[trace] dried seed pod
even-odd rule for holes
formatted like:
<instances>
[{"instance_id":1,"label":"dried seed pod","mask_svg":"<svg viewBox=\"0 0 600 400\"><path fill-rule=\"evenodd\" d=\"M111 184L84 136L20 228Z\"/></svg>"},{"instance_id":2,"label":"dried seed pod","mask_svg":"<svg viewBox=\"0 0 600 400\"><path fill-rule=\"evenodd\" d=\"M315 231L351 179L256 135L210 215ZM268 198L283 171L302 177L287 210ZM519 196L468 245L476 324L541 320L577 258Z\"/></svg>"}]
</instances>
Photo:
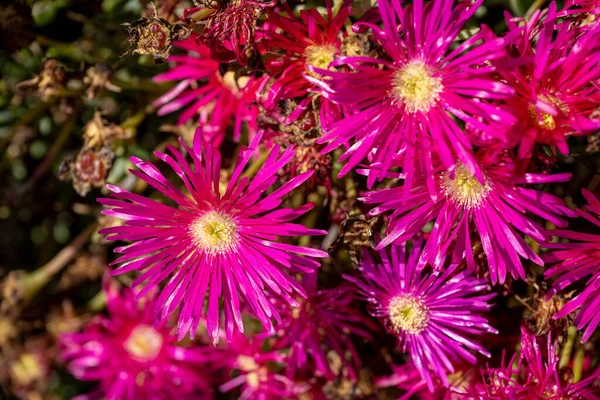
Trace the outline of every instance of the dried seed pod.
<instances>
[{"instance_id":1,"label":"dried seed pod","mask_svg":"<svg viewBox=\"0 0 600 400\"><path fill-rule=\"evenodd\" d=\"M143 17L131 23L122 24L128 29L130 48L128 52L133 48L132 53L136 53L146 55L151 55L156 63L163 63L168 57L172 48L173 41L178 41L188 38L192 31L184 23L180 22L173 24L162 18L159 18L155 8L152 17Z\"/></svg>"}]
</instances>

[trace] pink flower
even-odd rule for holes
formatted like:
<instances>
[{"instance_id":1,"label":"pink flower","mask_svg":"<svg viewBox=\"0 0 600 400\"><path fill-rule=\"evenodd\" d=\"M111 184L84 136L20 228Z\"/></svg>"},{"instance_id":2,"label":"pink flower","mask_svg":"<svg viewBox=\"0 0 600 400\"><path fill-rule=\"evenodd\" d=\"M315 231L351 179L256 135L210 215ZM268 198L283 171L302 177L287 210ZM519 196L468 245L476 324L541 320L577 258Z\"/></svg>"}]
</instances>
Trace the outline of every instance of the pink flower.
<instances>
[{"instance_id":1,"label":"pink flower","mask_svg":"<svg viewBox=\"0 0 600 400\"><path fill-rule=\"evenodd\" d=\"M565 227L567 222L560 217L574 215L558 197L523 185L567 181L571 174L549 174L519 173L522 166L511 157L485 149L477 154L478 168L483 176L481 181L460 163L453 171L446 171L442 163L434 162L432 171L421 174L408 194L407 202L402 197L404 190L402 186L365 193L361 199L364 203L376 205L368 214L375 215L391 212L386 236L378 245L379 249L394 243L404 243L418 233L431 221L435 222L421 256L420 265L430 264L438 271L443 268L447 256L451 254L452 263L459 263L465 259L470 269L477 269L473 250L474 240L480 240L486 257L492 283L504 283L508 272L515 278L526 279L521 257L543 266L541 258L533 251L523 238L524 234L539 242L548 242L552 236L528 214L536 215L560 227ZM428 187L428 173L434 181L433 190Z\"/></svg>"},{"instance_id":2,"label":"pink flower","mask_svg":"<svg viewBox=\"0 0 600 400\"><path fill-rule=\"evenodd\" d=\"M553 1L545 12L537 12L523 29L520 19L508 20L509 31L521 32L511 44L511 51L519 55L521 61L517 68L498 68L498 72L506 82L514 88L517 95L506 101L508 108L519 117L520 123L515 125L511 133L513 140L519 144L519 156L526 158L530 157L534 146L539 143L554 146L563 154L569 154L567 137L590 134L600 129L600 114L597 107L600 102L599 80L600 76L600 25L583 29L574 29L568 22L560 22L556 10L556 5Z\"/></svg>"},{"instance_id":3,"label":"pink flower","mask_svg":"<svg viewBox=\"0 0 600 400\"><path fill-rule=\"evenodd\" d=\"M329 364L327 352L331 350L336 353L347 370L351 379L356 379L356 373L359 368L359 357L350 337L351 333L364 339L370 339L369 330L373 329L373 323L352 306L355 297L354 288L348 285L344 285L331 289L318 289L316 274L307 275L302 278L303 287L307 290L307 298L298 300L300 307L294 308L287 306L282 310L282 322L275 327L280 334L275 344L276 349L290 348L287 364L288 377L293 378L296 371L314 362L313 370L315 375L321 375L328 379L335 379L336 377ZM351 360L347 359L346 353L351 354Z\"/></svg>"},{"instance_id":4,"label":"pink flower","mask_svg":"<svg viewBox=\"0 0 600 400\"><path fill-rule=\"evenodd\" d=\"M421 0L405 6L401 0L383 0L378 2L384 30L373 24L361 24L372 29L374 38L382 47L390 59L365 57L345 57L336 62L336 66L346 66L351 70L341 72L313 69L322 79L311 79L322 88L321 93L327 99L345 108L347 116L328 128L319 143L329 143L323 152L329 152L341 146L348 148L338 160L346 162L339 175L344 176L364 160L382 164L379 175L374 169L369 170L368 183L370 188L377 179L381 180L390 165L401 157L403 171L406 175L406 194L413 187L416 169L426 170L426 177L432 187L433 154L447 168L451 168L459 161L482 181L483 177L474 158L470 141L457 121L462 121L495 138L504 139L506 127L516 120L513 116L494 105L490 100L504 99L513 95L515 90L491 76L495 68L488 62L505 55L505 39L491 38L486 27L454 49L450 47L483 0L461 2L454 6L454 0L441 0L425 3Z\"/></svg>"},{"instance_id":5,"label":"pink flower","mask_svg":"<svg viewBox=\"0 0 600 400\"><path fill-rule=\"evenodd\" d=\"M260 44L265 57L265 65L268 75L274 80L265 79L265 85L270 83L264 104L266 109L274 109L281 100L299 99L299 103L295 110L289 117L288 123L296 119L311 105L312 97L307 96L317 85L305 77L320 77L317 73L312 72L310 68L328 69L330 64L339 57L343 34L344 23L348 20L351 9L348 0L341 5L335 17L330 3L326 7L328 13L325 19L317 9L301 10L298 18L291 10L287 9L287 16L271 11L268 22L259 34L264 37ZM322 114L321 121L328 120L331 114L337 112L328 109L335 106L320 98L319 110Z\"/></svg>"},{"instance_id":6,"label":"pink flower","mask_svg":"<svg viewBox=\"0 0 600 400\"><path fill-rule=\"evenodd\" d=\"M310 235L321 235L327 232L289 222L313 208L312 202L296 209L280 208L282 198L311 177L312 171L301 174L264 196L278 179L277 172L295 156L292 146L279 155L279 147L274 147L253 178L243 177L242 173L261 139L259 134L248 149L243 147L227 187L220 187L221 154L208 145L205 153L195 152L184 146L193 163L193 170L180 151L170 145L166 147L171 154L155 153L181 180L187 192L182 192L151 163L132 157L132 162L140 169L130 171L175 204L171 206L113 186L107 186L113 193L111 198L98 199L107 207L102 213L125 220L124 225L100 230L110 240L130 240L131 244L114 249L123 255L112 264L120 264L115 274L137 271L144 272L133 282L134 286L147 282L140 295L168 280L154 307L154 315L158 322L179 309L178 332L181 339L190 331L192 338L201 319L206 314L209 334L214 343L218 340L221 300L227 336L230 340L235 329L244 332L240 308L243 303L263 324L268 332L273 330L271 319L280 320L277 309L270 303L268 296L276 296L289 305L298 306L295 296L307 297L305 292L295 279L284 271L311 273L320 266L316 258L327 257L327 252L283 243L279 238Z\"/></svg>"},{"instance_id":7,"label":"pink flower","mask_svg":"<svg viewBox=\"0 0 600 400\"><path fill-rule=\"evenodd\" d=\"M197 115L199 116L199 126L195 140L202 140L216 148L220 146L231 124L233 127L233 137L235 141L239 141L244 125L248 130L250 142L257 133L257 124L258 108L255 104L255 91L258 84L253 77L243 77L236 80L234 72L226 72L222 75L219 69L219 64L211 59L209 49L198 41L198 37L194 35L183 41L175 42L175 46L187 50L189 54L177 55L171 55L168 60L176 64L170 70L154 77L153 82L175 81L179 84L156 100L152 105L159 107L157 115L161 116L187 108L179 115L178 124L183 124Z\"/></svg>"},{"instance_id":8,"label":"pink flower","mask_svg":"<svg viewBox=\"0 0 600 400\"><path fill-rule=\"evenodd\" d=\"M551 231L553 235L575 241L566 243L551 243L543 246L557 250L546 255L545 260L555 264L545 272L545 278L556 278L548 295L550 296L576 283L588 278L582 290L556 314L555 318L562 318L579 309L575 322L576 326L580 329L585 329L582 340L587 341L596 329L600 323L600 295L598 291L600 284L600 235L562 230ZM577 214L596 226L600 228L600 201L589 191L583 188L583 194L589 203L587 208L592 214L582 210L577 210Z\"/></svg>"},{"instance_id":9,"label":"pink flower","mask_svg":"<svg viewBox=\"0 0 600 400\"><path fill-rule=\"evenodd\" d=\"M198 369L205 369L211 357L203 348L195 346L183 347L176 344L177 338L164 323L152 327L152 309L155 305L156 299L154 295L144 297L138 302L133 292L128 288L119 293L115 288L105 287L108 316L98 316L84 328L82 333L70 333L61 335L61 359L68 363L68 370L78 379L84 381L98 381L98 387L92 394L77 397L81 400L103 398L110 400L143 400L184 398L189 399L210 399L212 396L206 374L198 374Z\"/></svg>"},{"instance_id":10,"label":"pink flower","mask_svg":"<svg viewBox=\"0 0 600 400\"><path fill-rule=\"evenodd\" d=\"M382 320L389 332L397 336L402 352L408 352L413 364L431 392L435 390L434 379L439 379L444 387L450 385L448 375L455 372L455 365L466 362L475 364L477 359L471 352L475 351L488 357L491 355L474 339L488 333L497 333L496 329L490 326L481 314L492 308L489 301L496 294L483 294L490 288L485 279L476 279L469 270L458 271L457 265L451 266L439 275L430 274L418 268L418 261L421 254L421 242L417 241L412 251L407 251L406 246L391 246L389 253L384 250L380 251L381 263L375 260L365 251L365 259L360 266L361 276L356 277L344 276L350 281L356 284L362 295L368 302L371 315Z\"/></svg>"},{"instance_id":11,"label":"pink flower","mask_svg":"<svg viewBox=\"0 0 600 400\"><path fill-rule=\"evenodd\" d=\"M558 366L559 361L558 342L553 342L549 334L547 338L547 352L543 354L538 344L538 338L522 327L521 350L520 355L515 354L510 360L503 359L500 368L487 368L481 371L486 382L473 385L470 395L477 399L488 400L520 399L524 400L535 399L563 399L586 400L599 399L599 390L595 382L600 376L600 369L596 368L589 376L576 383L572 383L564 379Z\"/></svg>"}]
</instances>

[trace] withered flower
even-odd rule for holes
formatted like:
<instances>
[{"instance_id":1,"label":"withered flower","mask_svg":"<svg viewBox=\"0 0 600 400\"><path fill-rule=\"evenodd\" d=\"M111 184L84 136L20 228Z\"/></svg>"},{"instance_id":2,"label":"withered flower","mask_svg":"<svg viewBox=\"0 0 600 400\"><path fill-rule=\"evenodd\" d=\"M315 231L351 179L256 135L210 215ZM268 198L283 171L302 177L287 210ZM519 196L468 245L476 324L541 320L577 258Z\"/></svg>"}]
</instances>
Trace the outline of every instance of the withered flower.
<instances>
[{"instance_id":1,"label":"withered flower","mask_svg":"<svg viewBox=\"0 0 600 400\"><path fill-rule=\"evenodd\" d=\"M47 102L51 100L60 92L65 89L64 85L66 81L66 73L64 67L61 66L56 59L50 58L44 61L42 69L38 75L31 79L23 81L17 84L17 88L23 90L33 90L36 96L40 98L43 102Z\"/></svg>"},{"instance_id":2,"label":"withered flower","mask_svg":"<svg viewBox=\"0 0 600 400\"><path fill-rule=\"evenodd\" d=\"M276 0L259 0L255 1L245 0L193 0L197 7L184 10L184 19L197 23L203 26L201 38L210 49L213 60L225 63L236 61L243 66L248 66L257 53L255 49L255 38L256 22L265 9L276 5Z\"/></svg>"},{"instance_id":3,"label":"withered flower","mask_svg":"<svg viewBox=\"0 0 600 400\"><path fill-rule=\"evenodd\" d=\"M180 22L172 24L163 18L159 18L155 7L153 16L141 18L131 23L122 24L128 29L130 47L126 54L133 48L132 53L136 53L144 55L151 55L156 63L162 63L168 58L174 41L184 40L189 37L191 31L184 23Z\"/></svg>"},{"instance_id":4,"label":"withered flower","mask_svg":"<svg viewBox=\"0 0 600 400\"><path fill-rule=\"evenodd\" d=\"M87 124L83 135L84 145L76 156L66 156L59 169L58 174L60 179L66 181L72 181L73 186L77 193L84 197L92 188L102 187L105 183L105 179L112 165L115 156L112 148L113 140L121 140L127 138L127 133L121 126L106 122L101 116L100 112L96 112L93 118Z\"/></svg>"},{"instance_id":5,"label":"withered flower","mask_svg":"<svg viewBox=\"0 0 600 400\"><path fill-rule=\"evenodd\" d=\"M98 94L100 90L105 89L109 91L117 93L121 92L121 88L117 86L110 81L111 73L112 72L106 65L99 64L86 69L86 75L83 79L83 82L88 86L85 92L85 98L89 101L95 98Z\"/></svg>"},{"instance_id":6,"label":"withered flower","mask_svg":"<svg viewBox=\"0 0 600 400\"><path fill-rule=\"evenodd\" d=\"M67 181L72 181L73 187L79 195L84 196L93 188L103 187L105 183L105 179L114 159L114 153L110 147L104 147L97 149L89 149L84 147L76 157L65 157L59 169L59 179Z\"/></svg>"},{"instance_id":7,"label":"withered flower","mask_svg":"<svg viewBox=\"0 0 600 400\"><path fill-rule=\"evenodd\" d=\"M364 214L354 214L349 216L340 224L340 231L338 239L329 248L334 250L341 246L347 249L354 264L358 264L362 258L363 248L375 248L374 235L374 227L380 219L377 217L367 219Z\"/></svg>"}]
</instances>

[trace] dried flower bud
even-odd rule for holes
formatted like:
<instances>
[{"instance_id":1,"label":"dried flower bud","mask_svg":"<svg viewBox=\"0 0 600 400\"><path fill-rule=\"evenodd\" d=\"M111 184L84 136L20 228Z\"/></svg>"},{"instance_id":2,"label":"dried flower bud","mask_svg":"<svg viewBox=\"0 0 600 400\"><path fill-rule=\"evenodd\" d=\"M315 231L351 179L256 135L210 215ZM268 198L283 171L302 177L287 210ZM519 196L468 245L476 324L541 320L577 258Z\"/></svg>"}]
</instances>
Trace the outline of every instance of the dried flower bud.
<instances>
[{"instance_id":1,"label":"dried flower bud","mask_svg":"<svg viewBox=\"0 0 600 400\"><path fill-rule=\"evenodd\" d=\"M117 93L121 92L121 88L115 85L110 81L111 71L109 68L103 65L97 65L87 69L86 75L83 79L83 81L88 87L85 92L85 98L89 101L95 98L100 90L105 89Z\"/></svg>"},{"instance_id":2,"label":"dried flower bud","mask_svg":"<svg viewBox=\"0 0 600 400\"><path fill-rule=\"evenodd\" d=\"M83 136L84 142L84 146L89 149L96 148L94 149L99 149L103 147L112 147L113 140L122 140L127 138L128 136L126 132L120 125L110 124L103 119L100 112L96 112L91 120L86 124Z\"/></svg>"},{"instance_id":3,"label":"dried flower bud","mask_svg":"<svg viewBox=\"0 0 600 400\"><path fill-rule=\"evenodd\" d=\"M103 147L99 149L89 149L85 146L75 158L69 157L65 158L59 169L59 179L66 181L72 181L73 187L79 195L84 196L94 187L100 187L104 186L106 177L114 159L114 153L110 147Z\"/></svg>"},{"instance_id":4,"label":"dried flower bud","mask_svg":"<svg viewBox=\"0 0 600 400\"><path fill-rule=\"evenodd\" d=\"M192 31L187 26L180 22L171 25L166 19L159 18L155 8L154 13L150 18L141 18L131 23L125 23L129 34L130 49L134 47L133 53L153 56L156 63L163 63L168 57L171 50L173 41L178 41L188 38Z\"/></svg>"},{"instance_id":5,"label":"dried flower bud","mask_svg":"<svg viewBox=\"0 0 600 400\"><path fill-rule=\"evenodd\" d=\"M57 60L52 58L44 61L42 69L38 75L29 80L23 81L17 84L17 88L23 90L33 90L34 92L42 101L47 102L54 98L60 91L64 90L64 85L66 81L66 74L64 68L60 65L59 65Z\"/></svg>"}]
</instances>

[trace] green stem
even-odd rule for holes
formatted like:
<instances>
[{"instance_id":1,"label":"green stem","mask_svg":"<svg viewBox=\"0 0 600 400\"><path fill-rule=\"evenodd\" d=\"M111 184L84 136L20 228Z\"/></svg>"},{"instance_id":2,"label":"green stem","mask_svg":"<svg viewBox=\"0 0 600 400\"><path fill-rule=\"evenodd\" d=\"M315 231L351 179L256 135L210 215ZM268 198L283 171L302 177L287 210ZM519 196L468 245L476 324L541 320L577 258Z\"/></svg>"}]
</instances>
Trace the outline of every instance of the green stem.
<instances>
[{"instance_id":1,"label":"green stem","mask_svg":"<svg viewBox=\"0 0 600 400\"><path fill-rule=\"evenodd\" d=\"M106 306L106 300L107 302L106 296L103 290L101 290L88 302L87 307L87 309L92 312L97 313L104 309Z\"/></svg>"},{"instance_id":2,"label":"green stem","mask_svg":"<svg viewBox=\"0 0 600 400\"><path fill-rule=\"evenodd\" d=\"M263 153L261 153L260 157L257 159L250 165L242 176L245 177L252 178L259 170L266 160L270 152L266 151Z\"/></svg>"},{"instance_id":3,"label":"green stem","mask_svg":"<svg viewBox=\"0 0 600 400\"><path fill-rule=\"evenodd\" d=\"M524 18L528 21L534 13L537 10L542 7L545 1L546 0L535 0L529 8L525 13Z\"/></svg>"},{"instance_id":4,"label":"green stem","mask_svg":"<svg viewBox=\"0 0 600 400\"><path fill-rule=\"evenodd\" d=\"M569 326L568 330L567 339L566 343L563 346L561 352L559 364L559 369L567 366L570 360L573 347L575 342L575 338L577 337L577 329L573 326Z\"/></svg>"},{"instance_id":5,"label":"green stem","mask_svg":"<svg viewBox=\"0 0 600 400\"><path fill-rule=\"evenodd\" d=\"M577 383L581 380L582 376L583 365L585 356L585 350L583 345L580 345L577 349L574 356L573 363L573 383Z\"/></svg>"}]
</instances>

